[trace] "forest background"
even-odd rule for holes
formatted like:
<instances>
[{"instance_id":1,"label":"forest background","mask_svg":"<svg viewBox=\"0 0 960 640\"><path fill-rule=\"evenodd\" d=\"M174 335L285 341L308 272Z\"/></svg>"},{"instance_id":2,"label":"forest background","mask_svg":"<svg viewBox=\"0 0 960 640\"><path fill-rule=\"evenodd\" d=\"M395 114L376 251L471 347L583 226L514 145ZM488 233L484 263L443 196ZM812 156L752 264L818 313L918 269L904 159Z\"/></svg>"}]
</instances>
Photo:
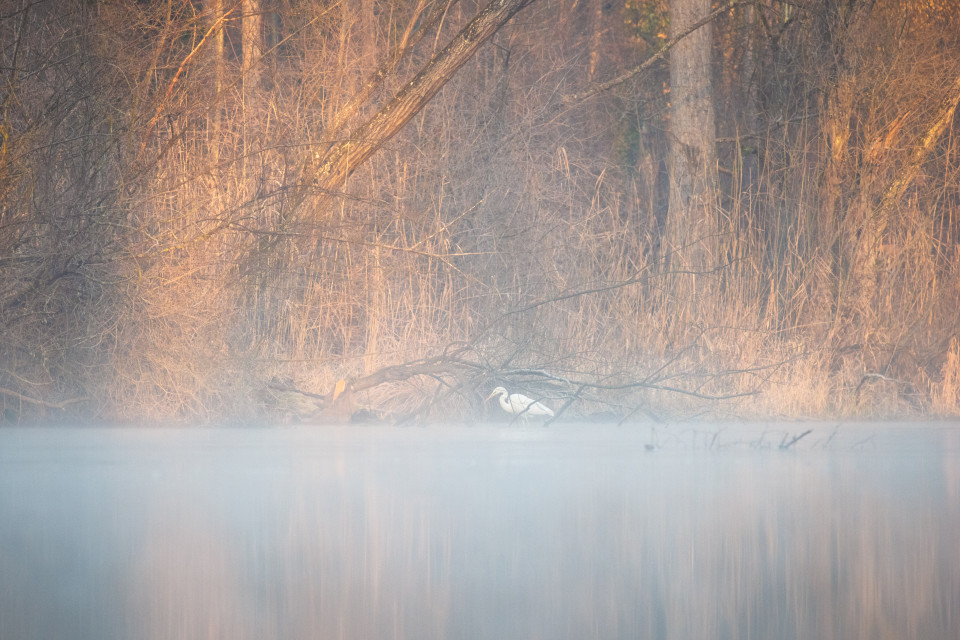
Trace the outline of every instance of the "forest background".
<instances>
[{"instance_id":1,"label":"forest background","mask_svg":"<svg viewBox=\"0 0 960 640\"><path fill-rule=\"evenodd\" d=\"M951 0L753 0L710 4L709 0L384 0L61 0L0 0L0 400L3 422L246 422L278 419L341 420L365 414L399 422L480 419L497 408L483 399L496 384L542 399L569 417L618 419L957 416L960 406L960 4Z\"/></svg>"}]
</instances>

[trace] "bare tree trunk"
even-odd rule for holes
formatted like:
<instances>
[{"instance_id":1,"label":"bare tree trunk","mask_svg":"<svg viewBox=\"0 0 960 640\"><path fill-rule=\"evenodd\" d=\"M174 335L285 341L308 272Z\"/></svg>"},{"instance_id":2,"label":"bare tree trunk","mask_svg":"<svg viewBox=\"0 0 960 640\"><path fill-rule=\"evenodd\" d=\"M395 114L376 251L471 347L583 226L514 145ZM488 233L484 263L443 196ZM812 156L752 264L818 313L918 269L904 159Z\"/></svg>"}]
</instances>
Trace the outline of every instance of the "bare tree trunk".
<instances>
[{"instance_id":1,"label":"bare tree trunk","mask_svg":"<svg viewBox=\"0 0 960 640\"><path fill-rule=\"evenodd\" d=\"M858 40L853 35L862 24L863 10L870 0L852 0L846 3L825 3L819 12L814 14L814 31L821 39L823 86L827 87L820 108L820 128L822 139L823 168L819 186L815 238L827 268L818 271L814 296L830 301L835 321L847 315L840 312L842 307L848 304L844 283L845 260L851 259L849 246L855 245L856 231L851 228L852 208L857 206L852 197L854 190L851 177L857 173L856 154L851 152L851 137L853 133L854 114L857 107L857 73L848 60L846 50Z\"/></svg>"},{"instance_id":2,"label":"bare tree trunk","mask_svg":"<svg viewBox=\"0 0 960 640\"><path fill-rule=\"evenodd\" d=\"M224 77L224 32L222 24L217 24L223 15L223 0L206 0L207 16L207 22L214 30L209 54L213 78L213 93L212 100L219 103ZM221 141L221 110L218 105L209 112L208 120L209 142L209 148L211 164L215 167L219 162L219 156Z\"/></svg>"},{"instance_id":3,"label":"bare tree trunk","mask_svg":"<svg viewBox=\"0 0 960 640\"><path fill-rule=\"evenodd\" d=\"M386 284L381 257L381 248L378 246L365 253L366 272L365 339L363 365L365 374L371 374L377 369L380 353L380 337L383 326L388 323L387 300L385 289ZM361 90L366 78L370 77L377 68L378 40L378 21L376 13L377 0L360 0L359 15L359 57L356 65L360 73Z\"/></svg>"},{"instance_id":4,"label":"bare tree trunk","mask_svg":"<svg viewBox=\"0 0 960 640\"><path fill-rule=\"evenodd\" d=\"M712 22L708 22L678 42L670 52L670 196L665 238L663 245L667 262L672 270L703 272L714 268L717 263L717 230L716 197L717 174L715 145L716 137L711 78ZM711 14L710 0L671 0L671 38L683 33L691 26Z\"/></svg>"},{"instance_id":5,"label":"bare tree trunk","mask_svg":"<svg viewBox=\"0 0 960 640\"><path fill-rule=\"evenodd\" d=\"M820 243L828 246L833 245L836 239L842 214L838 209L842 203L842 197L845 167L848 161L848 144L851 133L850 123L853 106L853 79L847 74L842 74L836 81L832 91L825 97L826 103L821 127L823 132L826 149L825 167L820 187L819 226Z\"/></svg>"},{"instance_id":6,"label":"bare tree trunk","mask_svg":"<svg viewBox=\"0 0 960 640\"><path fill-rule=\"evenodd\" d=\"M757 150L761 120L758 80L759 62L761 58L762 41L758 24L759 5L748 5L742 8L741 40L743 48L743 54L739 78L741 89L740 96L744 102L742 106L744 133L748 134L746 150L741 145L741 174L743 181L741 187L746 186L752 190L758 179L759 171L759 157Z\"/></svg>"},{"instance_id":7,"label":"bare tree trunk","mask_svg":"<svg viewBox=\"0 0 960 640\"><path fill-rule=\"evenodd\" d=\"M242 65L244 93L245 97L257 88L259 81L259 71L255 65L262 56L261 27L260 0L242 0L241 38L242 42Z\"/></svg>"},{"instance_id":8,"label":"bare tree trunk","mask_svg":"<svg viewBox=\"0 0 960 640\"><path fill-rule=\"evenodd\" d=\"M605 34L603 10L606 0L592 0L589 5L591 28L589 48L589 62L587 78L588 83L594 82L600 61L600 50Z\"/></svg>"},{"instance_id":9,"label":"bare tree trunk","mask_svg":"<svg viewBox=\"0 0 960 640\"><path fill-rule=\"evenodd\" d=\"M242 58L241 71L242 75L243 119L243 182L245 186L249 178L248 161L250 157L252 141L256 138L256 124L257 120L256 97L260 82L259 62L262 55L260 1L256 0L242 0L241 34L242 46Z\"/></svg>"},{"instance_id":10,"label":"bare tree trunk","mask_svg":"<svg viewBox=\"0 0 960 640\"><path fill-rule=\"evenodd\" d=\"M374 0L361 0L360 12L362 47L362 51L360 64L364 77L368 77L377 66L378 36L379 27L376 9L378 2Z\"/></svg>"}]
</instances>

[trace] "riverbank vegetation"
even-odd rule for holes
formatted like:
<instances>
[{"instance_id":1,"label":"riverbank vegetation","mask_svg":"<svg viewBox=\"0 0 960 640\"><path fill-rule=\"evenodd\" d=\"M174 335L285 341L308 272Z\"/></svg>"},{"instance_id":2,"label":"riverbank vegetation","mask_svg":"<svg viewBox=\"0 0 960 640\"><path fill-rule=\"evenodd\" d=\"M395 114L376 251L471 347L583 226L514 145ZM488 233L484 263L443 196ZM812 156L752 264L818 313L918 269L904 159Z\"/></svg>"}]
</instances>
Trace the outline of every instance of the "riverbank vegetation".
<instances>
[{"instance_id":1,"label":"riverbank vegetation","mask_svg":"<svg viewBox=\"0 0 960 640\"><path fill-rule=\"evenodd\" d=\"M882 0L713 3L694 0L558 1L372 0L200 0L69 2L1 1L0 9L0 404L3 422L245 422L280 419L339 420L363 414L400 421L476 419L497 409L483 400L496 385L523 392L572 417L663 420L681 417L833 417L958 416L960 407L960 11L955 3Z\"/></svg>"}]
</instances>

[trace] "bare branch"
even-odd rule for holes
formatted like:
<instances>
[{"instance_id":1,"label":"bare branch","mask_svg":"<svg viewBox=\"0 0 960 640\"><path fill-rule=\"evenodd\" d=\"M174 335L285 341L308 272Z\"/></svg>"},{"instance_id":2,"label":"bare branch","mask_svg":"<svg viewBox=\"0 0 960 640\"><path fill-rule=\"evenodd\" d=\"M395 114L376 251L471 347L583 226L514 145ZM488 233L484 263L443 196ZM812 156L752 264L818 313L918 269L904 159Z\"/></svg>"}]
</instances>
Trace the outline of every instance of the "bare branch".
<instances>
[{"instance_id":1,"label":"bare branch","mask_svg":"<svg viewBox=\"0 0 960 640\"><path fill-rule=\"evenodd\" d=\"M327 193L337 190L351 173L399 131L415 114L419 112L462 65L466 63L479 47L518 12L534 0L494 0L480 12L470 23L408 83L401 89L387 105L354 132L349 139L335 144L315 168L308 165L304 172L304 185L314 184Z\"/></svg>"},{"instance_id":2,"label":"bare branch","mask_svg":"<svg viewBox=\"0 0 960 640\"><path fill-rule=\"evenodd\" d=\"M31 397L23 394L11 389L0 387L0 395L12 397L27 403L48 408L63 409L70 405L86 400L88 398L82 397L78 397L56 402Z\"/></svg>"},{"instance_id":3,"label":"bare branch","mask_svg":"<svg viewBox=\"0 0 960 640\"><path fill-rule=\"evenodd\" d=\"M752 4L751 0L730 0L717 8L704 18L696 22L683 32L668 41L656 52L637 67L606 82L600 83L585 92L564 96L564 102L569 103L581 102L610 89L629 80L644 71L665 56L667 52L692 33L715 19L722 14L738 6Z\"/></svg>"}]
</instances>

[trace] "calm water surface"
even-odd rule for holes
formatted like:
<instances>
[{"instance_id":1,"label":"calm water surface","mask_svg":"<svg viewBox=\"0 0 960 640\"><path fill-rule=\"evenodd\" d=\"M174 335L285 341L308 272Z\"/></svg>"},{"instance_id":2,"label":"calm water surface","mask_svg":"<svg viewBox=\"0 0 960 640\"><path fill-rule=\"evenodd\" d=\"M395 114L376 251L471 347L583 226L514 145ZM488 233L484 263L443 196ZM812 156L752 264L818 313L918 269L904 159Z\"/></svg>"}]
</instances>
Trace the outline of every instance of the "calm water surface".
<instances>
[{"instance_id":1,"label":"calm water surface","mask_svg":"<svg viewBox=\"0 0 960 640\"><path fill-rule=\"evenodd\" d=\"M960 427L956 425L790 425L602 428L587 426L501 428L55 429L0 429L0 640L107 639L518 639L945 639L960 639ZM786 450L780 447L812 428Z\"/></svg>"}]
</instances>

